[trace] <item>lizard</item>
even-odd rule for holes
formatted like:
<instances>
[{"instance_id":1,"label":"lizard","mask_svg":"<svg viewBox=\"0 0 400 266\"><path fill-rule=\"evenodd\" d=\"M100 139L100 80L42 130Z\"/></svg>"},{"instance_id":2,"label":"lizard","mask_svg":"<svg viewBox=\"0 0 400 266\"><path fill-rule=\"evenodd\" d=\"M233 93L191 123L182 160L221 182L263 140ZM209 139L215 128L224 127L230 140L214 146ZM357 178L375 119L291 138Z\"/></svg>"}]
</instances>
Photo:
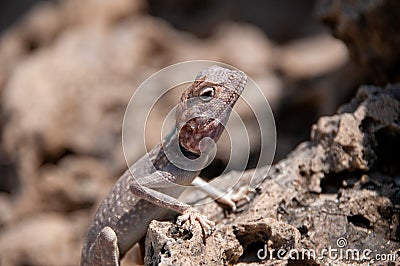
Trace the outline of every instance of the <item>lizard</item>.
<instances>
[{"instance_id":1,"label":"lizard","mask_svg":"<svg viewBox=\"0 0 400 266\"><path fill-rule=\"evenodd\" d=\"M190 230L195 222L199 222L206 237L210 235L215 228L215 224L188 204L182 202L177 199L187 186L193 183L202 184L206 182L198 177L199 172L206 162L211 149L219 139L229 118L232 109L239 98L246 84L247 77L242 71L229 69L215 65L199 72L193 82L183 93L176 109L175 115L176 125L167 136L156 146L132 165L121 175L100 205L89 228L81 253L81 265L119 265L119 261L130 248L145 236L148 226L152 220L165 218L172 211L182 214L176 220L178 225L185 226ZM173 161L176 156L177 162L187 160L197 162L200 167L193 168L178 165ZM229 206L234 210L236 202L228 197L221 197L218 202ZM202 188L212 196L217 197L217 189L209 185Z\"/></svg>"}]
</instances>

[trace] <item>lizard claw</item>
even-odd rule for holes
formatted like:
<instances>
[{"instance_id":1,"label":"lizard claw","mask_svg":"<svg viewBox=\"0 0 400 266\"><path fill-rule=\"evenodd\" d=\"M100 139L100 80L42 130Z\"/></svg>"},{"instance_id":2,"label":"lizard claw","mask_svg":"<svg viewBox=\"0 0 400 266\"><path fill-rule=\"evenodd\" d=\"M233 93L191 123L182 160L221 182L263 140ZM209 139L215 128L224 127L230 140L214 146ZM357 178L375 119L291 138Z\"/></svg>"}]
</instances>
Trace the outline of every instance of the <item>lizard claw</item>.
<instances>
[{"instance_id":1,"label":"lizard claw","mask_svg":"<svg viewBox=\"0 0 400 266\"><path fill-rule=\"evenodd\" d=\"M187 231L192 231L194 223L198 221L203 230L205 237L207 237L212 234L212 233L215 229L215 223L202 214L196 210L191 208L191 209L186 210L182 215L177 218L177 224L185 229L189 230Z\"/></svg>"}]
</instances>

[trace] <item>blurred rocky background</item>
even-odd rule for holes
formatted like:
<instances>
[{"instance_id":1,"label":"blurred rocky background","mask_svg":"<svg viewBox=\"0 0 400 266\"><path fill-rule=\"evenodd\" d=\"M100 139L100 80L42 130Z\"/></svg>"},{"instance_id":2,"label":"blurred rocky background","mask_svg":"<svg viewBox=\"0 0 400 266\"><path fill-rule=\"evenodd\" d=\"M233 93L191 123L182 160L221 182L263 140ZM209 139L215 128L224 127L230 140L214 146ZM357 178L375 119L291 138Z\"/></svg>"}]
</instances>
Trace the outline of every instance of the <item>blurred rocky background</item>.
<instances>
[{"instance_id":1,"label":"blurred rocky background","mask_svg":"<svg viewBox=\"0 0 400 266\"><path fill-rule=\"evenodd\" d=\"M360 84L381 85L398 82L400 48L399 27L400 2L393 0L352 1L348 0L251 1L146 0L91 0L31 1L1 1L0 9L0 265L78 265L81 245L96 207L118 177L126 168L121 142L121 128L125 109L133 92L147 77L166 66L183 61L197 59L217 60L234 66L246 72L262 89L274 113L277 130L277 148L275 162L281 160L299 144L310 138L311 127L322 116L333 115L339 106L351 100ZM399 241L399 171L399 131L388 131L394 145L388 144L384 153L389 163L391 176L395 181L392 195L388 196L397 216L385 215L391 227L388 239L395 241L391 248ZM211 178L222 171L227 162L225 157L219 157L202 175ZM130 156L134 159L141 156L145 150L132 148ZM148 146L160 141L158 133L149 135ZM165 98L166 105L174 106L178 95ZM243 109L238 112L251 124L253 117ZM252 147L249 168L257 157L257 147ZM128 256L122 265L135 265ZM333 186L340 186L340 182L333 182ZM313 194L322 192L314 189Z\"/></svg>"}]
</instances>

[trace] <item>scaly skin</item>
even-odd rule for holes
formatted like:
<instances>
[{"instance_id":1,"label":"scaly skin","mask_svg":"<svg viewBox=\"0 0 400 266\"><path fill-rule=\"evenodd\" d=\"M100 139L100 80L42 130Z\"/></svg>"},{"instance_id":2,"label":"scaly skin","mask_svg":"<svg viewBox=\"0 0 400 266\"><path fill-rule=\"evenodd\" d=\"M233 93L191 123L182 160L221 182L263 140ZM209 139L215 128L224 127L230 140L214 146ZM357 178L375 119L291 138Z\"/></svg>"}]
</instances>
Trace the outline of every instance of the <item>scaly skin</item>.
<instances>
[{"instance_id":1,"label":"scaly skin","mask_svg":"<svg viewBox=\"0 0 400 266\"><path fill-rule=\"evenodd\" d=\"M183 154L190 159L198 159L201 166L205 164L212 143L204 140L209 138L216 142L219 138L229 117L232 108L240 96L245 86L247 78L243 72L228 69L217 66L212 66L199 73L191 86L183 93L176 112L176 126L163 141L135 163L120 177L99 207L91 224L82 250L81 265L119 265L119 260L131 247L145 236L149 223L155 219L161 220L167 216L172 210L182 214L177 220L178 224L185 225L198 220L206 235L211 233L214 223L196 211L189 205L176 200L186 187L178 185L190 185L198 175L200 170L185 170L170 161L166 151L179 158Z\"/></svg>"}]
</instances>

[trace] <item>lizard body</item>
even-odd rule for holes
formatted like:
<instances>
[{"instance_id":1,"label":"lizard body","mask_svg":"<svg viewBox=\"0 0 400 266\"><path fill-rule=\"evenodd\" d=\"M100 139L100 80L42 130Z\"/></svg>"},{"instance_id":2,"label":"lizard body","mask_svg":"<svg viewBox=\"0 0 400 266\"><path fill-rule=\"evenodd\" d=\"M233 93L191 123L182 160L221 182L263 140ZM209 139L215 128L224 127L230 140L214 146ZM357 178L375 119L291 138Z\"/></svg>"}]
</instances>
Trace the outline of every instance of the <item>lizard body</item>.
<instances>
[{"instance_id":1,"label":"lizard body","mask_svg":"<svg viewBox=\"0 0 400 266\"><path fill-rule=\"evenodd\" d=\"M119 260L131 247L145 236L150 220L165 218L171 210L183 214L178 219L178 223L183 224L197 220L204 230L206 235L211 233L214 223L188 205L175 199L184 191L186 185L190 185L197 176L207 160L207 153L213 145L205 139L212 139L215 143L219 138L230 115L231 109L238 99L245 86L247 78L243 71L231 70L217 66L212 66L200 72L193 83L182 95L176 111L176 126L160 143L130 167L117 181L98 209L91 224L82 250L81 265L119 265ZM172 163L167 153L177 156L178 161L186 159L199 161L200 168L190 169Z\"/></svg>"}]
</instances>

